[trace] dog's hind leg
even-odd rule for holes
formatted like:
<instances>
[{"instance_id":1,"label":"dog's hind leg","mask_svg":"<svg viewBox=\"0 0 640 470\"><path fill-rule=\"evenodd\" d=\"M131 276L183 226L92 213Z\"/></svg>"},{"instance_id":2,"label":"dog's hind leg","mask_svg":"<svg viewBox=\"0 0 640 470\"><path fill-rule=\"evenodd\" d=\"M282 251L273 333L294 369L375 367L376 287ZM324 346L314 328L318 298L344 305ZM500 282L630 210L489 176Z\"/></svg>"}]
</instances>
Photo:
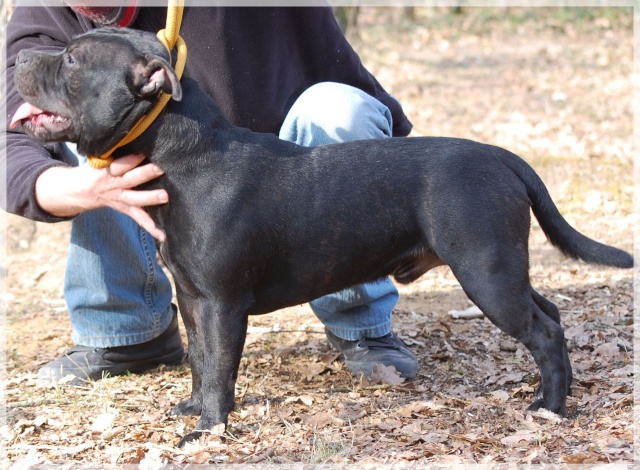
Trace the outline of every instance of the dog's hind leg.
<instances>
[{"instance_id":1,"label":"dog's hind leg","mask_svg":"<svg viewBox=\"0 0 640 470\"><path fill-rule=\"evenodd\" d=\"M557 323L561 324L560 314L557 306L533 289L532 290L532 297L534 301L540 308L540 309ZM573 381L573 377L572 368L569 357L567 347L565 342L563 350L564 351L565 365L567 373L567 394L571 396L571 385ZM537 397L541 392L543 387L539 387L536 393Z\"/></svg>"},{"instance_id":2,"label":"dog's hind leg","mask_svg":"<svg viewBox=\"0 0 640 470\"><path fill-rule=\"evenodd\" d=\"M518 251L505 249L499 246L480 248L476 247L464 254L455 258L465 261L458 264L448 263L467 295L497 327L523 343L531 352L538 366L542 379L542 398L536 399L529 409L534 410L543 408L566 417L567 375L565 353L564 332L558 321L559 317L545 313L534 300L528 276L527 257Z\"/></svg>"}]
</instances>

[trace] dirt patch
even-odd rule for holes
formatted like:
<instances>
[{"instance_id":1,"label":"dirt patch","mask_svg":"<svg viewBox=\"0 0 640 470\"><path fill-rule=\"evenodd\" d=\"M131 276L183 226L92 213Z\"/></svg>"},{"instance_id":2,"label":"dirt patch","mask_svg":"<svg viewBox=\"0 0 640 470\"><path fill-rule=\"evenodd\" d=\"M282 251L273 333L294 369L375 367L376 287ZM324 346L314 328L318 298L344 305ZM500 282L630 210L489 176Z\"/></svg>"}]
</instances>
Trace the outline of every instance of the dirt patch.
<instances>
[{"instance_id":1,"label":"dirt patch","mask_svg":"<svg viewBox=\"0 0 640 470\"><path fill-rule=\"evenodd\" d=\"M328 345L320 323L305 305L252 319L237 387L239 408L231 417L229 435L225 441L212 438L184 450L174 448L181 436L192 428L196 419L168 417L168 410L189 395L190 377L187 365L151 371L147 374L106 379L79 389L40 385L33 378L39 367L71 347L71 331L61 289L70 224L45 225L8 217L9 271L7 301L7 377L3 382L7 403L7 422L1 431L8 459L22 469L31 463L64 462L112 464L207 463L448 463L590 463L631 462L633 455L633 300L632 273L570 261L551 248L535 222L531 234L532 285L560 307L576 378L567 421L525 412L539 378L529 353L484 319L454 320L448 312L472 306L447 268L438 268L401 291L402 296L394 316L394 327L420 358L419 376L412 382L395 385L368 384L352 377ZM541 175L565 217L588 236L631 251L633 247L632 85L633 39L631 9L509 9L469 9L462 15L445 15L439 9L418 8L414 22L406 22L399 9L362 9L352 42L365 63L404 105L415 126L415 134L465 137L507 147L529 161Z\"/></svg>"}]
</instances>

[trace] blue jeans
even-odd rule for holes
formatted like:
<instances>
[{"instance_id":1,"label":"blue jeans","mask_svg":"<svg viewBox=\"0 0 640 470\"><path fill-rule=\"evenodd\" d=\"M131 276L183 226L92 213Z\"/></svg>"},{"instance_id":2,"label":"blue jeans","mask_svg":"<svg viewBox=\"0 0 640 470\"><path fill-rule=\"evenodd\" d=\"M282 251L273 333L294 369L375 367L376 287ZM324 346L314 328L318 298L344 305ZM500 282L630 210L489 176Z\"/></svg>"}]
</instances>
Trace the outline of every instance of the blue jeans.
<instances>
[{"instance_id":1,"label":"blue jeans","mask_svg":"<svg viewBox=\"0 0 640 470\"><path fill-rule=\"evenodd\" d=\"M169 326L173 314L171 303L172 292L170 282L157 263L155 243L152 237L128 217L111 209L100 209L81 214L73 219L64 290L73 329L72 338L77 344L94 347L115 347L142 343L157 337ZM333 83L320 83L306 90L293 105L281 129L280 138L309 146L363 139L391 137L392 121L390 112L386 106L358 89L345 85ZM392 310L398 299L398 291L389 279L381 279L311 301L311 307L322 323L337 336L349 340L383 336L390 331ZM71 145L69 155L78 158Z\"/></svg>"}]
</instances>

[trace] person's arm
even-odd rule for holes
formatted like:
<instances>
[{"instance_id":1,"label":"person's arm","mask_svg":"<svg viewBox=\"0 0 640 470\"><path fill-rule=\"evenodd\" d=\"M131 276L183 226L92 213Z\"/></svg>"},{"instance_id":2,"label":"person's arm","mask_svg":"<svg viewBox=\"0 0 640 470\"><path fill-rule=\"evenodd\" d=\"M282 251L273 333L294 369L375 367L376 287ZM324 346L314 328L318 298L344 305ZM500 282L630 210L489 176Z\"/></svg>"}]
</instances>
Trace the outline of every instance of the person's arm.
<instances>
[{"instance_id":1,"label":"person's arm","mask_svg":"<svg viewBox=\"0 0 640 470\"><path fill-rule=\"evenodd\" d=\"M78 167L71 167L56 159L59 148L58 144L41 145L22 133L8 131L7 136L6 159L7 211L38 221L53 222L68 219L84 211L104 207L110 207L128 215L155 237L163 239L165 234L155 227L154 223L142 207L167 202L168 196L165 190L139 191L131 189L160 176L162 172L154 163L136 167L144 159L139 156L124 157L107 169L97 170L85 165ZM69 8L55 7L47 8L37 7L33 8L17 8L7 28L7 108L10 117L22 102L13 82L13 70L17 53L24 48L59 50L63 48L70 38L91 28L90 22L77 17Z\"/></svg>"}]
</instances>

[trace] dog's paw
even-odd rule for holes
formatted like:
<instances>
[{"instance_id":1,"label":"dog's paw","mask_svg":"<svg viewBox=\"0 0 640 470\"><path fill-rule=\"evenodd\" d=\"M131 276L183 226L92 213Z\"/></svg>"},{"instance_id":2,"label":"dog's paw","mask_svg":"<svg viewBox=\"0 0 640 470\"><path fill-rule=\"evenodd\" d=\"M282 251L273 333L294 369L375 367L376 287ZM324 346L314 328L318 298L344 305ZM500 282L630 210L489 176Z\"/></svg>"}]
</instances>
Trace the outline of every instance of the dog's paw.
<instances>
[{"instance_id":1,"label":"dog's paw","mask_svg":"<svg viewBox=\"0 0 640 470\"><path fill-rule=\"evenodd\" d=\"M537 385L534 391L534 397L536 400L536 402L533 403L535 403L538 401L541 401L543 396L542 384L541 383Z\"/></svg>"},{"instance_id":2,"label":"dog's paw","mask_svg":"<svg viewBox=\"0 0 640 470\"><path fill-rule=\"evenodd\" d=\"M178 448L184 448L188 444L197 441L201 442L198 444L205 445L208 439L218 439L222 442L226 442L226 435L225 437L226 425L223 423L217 423L209 429L204 430L201 428L196 427L192 432L184 436L177 445Z\"/></svg>"},{"instance_id":3,"label":"dog's paw","mask_svg":"<svg viewBox=\"0 0 640 470\"><path fill-rule=\"evenodd\" d=\"M194 429L194 431L184 436L179 442L177 446L178 448L183 449L186 444L199 440L203 433L202 431L195 431Z\"/></svg>"},{"instance_id":4,"label":"dog's paw","mask_svg":"<svg viewBox=\"0 0 640 470\"><path fill-rule=\"evenodd\" d=\"M530 411L535 412L542 408L544 408L544 401L542 398L538 398L532 403L528 406L527 410ZM535 396L538 396L537 392Z\"/></svg>"},{"instance_id":5,"label":"dog's paw","mask_svg":"<svg viewBox=\"0 0 640 470\"><path fill-rule=\"evenodd\" d=\"M170 415L175 416L200 416L202 407L200 401L191 399L185 401L181 402L177 405L171 410Z\"/></svg>"},{"instance_id":6,"label":"dog's paw","mask_svg":"<svg viewBox=\"0 0 640 470\"><path fill-rule=\"evenodd\" d=\"M534 401L527 409L529 411L534 413L539 412L543 410L550 412L557 415L562 418L567 418L567 413L566 406L550 407L545 404L545 400L541 398ZM551 409L556 408L558 409Z\"/></svg>"}]
</instances>

